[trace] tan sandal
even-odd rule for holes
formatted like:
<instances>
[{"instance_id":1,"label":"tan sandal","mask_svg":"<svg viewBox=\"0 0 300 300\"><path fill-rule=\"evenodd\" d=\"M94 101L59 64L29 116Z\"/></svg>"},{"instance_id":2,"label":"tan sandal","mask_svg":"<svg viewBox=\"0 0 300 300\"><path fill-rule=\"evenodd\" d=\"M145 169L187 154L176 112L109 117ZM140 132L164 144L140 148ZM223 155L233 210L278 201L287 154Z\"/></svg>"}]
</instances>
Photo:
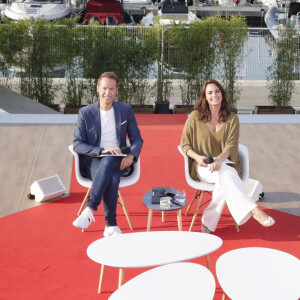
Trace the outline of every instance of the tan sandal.
<instances>
[{"instance_id":1,"label":"tan sandal","mask_svg":"<svg viewBox=\"0 0 300 300\"><path fill-rule=\"evenodd\" d=\"M254 219L258 221L261 225L265 227L269 227L275 224L275 220L271 217L269 216L259 208L257 206L257 208L252 210L252 215ZM262 216L258 217L257 211L262 214L266 216L266 219L262 220L261 221L261 217Z\"/></svg>"},{"instance_id":2,"label":"tan sandal","mask_svg":"<svg viewBox=\"0 0 300 300\"><path fill-rule=\"evenodd\" d=\"M269 227L275 224L275 220L272 217L268 216L267 219L266 219L263 221L259 220L254 214L253 217L253 218L258 221L261 225L265 227Z\"/></svg>"}]
</instances>

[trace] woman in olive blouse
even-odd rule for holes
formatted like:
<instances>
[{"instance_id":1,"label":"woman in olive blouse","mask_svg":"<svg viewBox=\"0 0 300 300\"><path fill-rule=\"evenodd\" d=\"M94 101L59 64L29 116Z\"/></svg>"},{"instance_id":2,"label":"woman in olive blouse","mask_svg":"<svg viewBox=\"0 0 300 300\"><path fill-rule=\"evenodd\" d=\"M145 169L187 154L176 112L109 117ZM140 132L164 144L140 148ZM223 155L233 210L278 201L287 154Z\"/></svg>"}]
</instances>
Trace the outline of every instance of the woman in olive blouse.
<instances>
[{"instance_id":1,"label":"woman in olive blouse","mask_svg":"<svg viewBox=\"0 0 300 300\"><path fill-rule=\"evenodd\" d=\"M262 225L266 227L271 226L275 223L274 219L258 208L255 202L248 196L245 185L241 179L242 172L238 154L239 132L239 120L236 114L232 113L229 104L227 100L225 91L218 81L211 79L204 84L201 95L194 107L194 111L189 116L184 127L181 142L182 151L189 157L189 168L191 177L195 180L206 181L206 182L215 183L212 199L208 207L204 210L202 218L202 226L201 231L208 233L215 231L224 206L227 205L231 214L238 225L242 225L252 216ZM206 156L211 156L215 157L214 162L209 165L205 163ZM233 164L222 163L226 160L231 160Z\"/></svg>"}]
</instances>

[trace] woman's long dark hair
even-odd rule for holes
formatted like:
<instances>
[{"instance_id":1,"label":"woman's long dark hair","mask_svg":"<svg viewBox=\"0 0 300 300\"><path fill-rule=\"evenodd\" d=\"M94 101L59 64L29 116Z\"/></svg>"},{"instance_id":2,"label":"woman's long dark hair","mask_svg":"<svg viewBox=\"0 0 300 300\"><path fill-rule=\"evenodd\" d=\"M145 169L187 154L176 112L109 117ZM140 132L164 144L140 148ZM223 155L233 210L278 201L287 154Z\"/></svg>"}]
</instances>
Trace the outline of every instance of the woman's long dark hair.
<instances>
[{"instance_id":1,"label":"woman's long dark hair","mask_svg":"<svg viewBox=\"0 0 300 300\"><path fill-rule=\"evenodd\" d=\"M211 113L208 102L206 98L206 91L207 85L211 84L215 84L220 90L222 94L222 101L219 116L220 121L225 122L231 114L231 110L229 102L227 100L227 95L224 89L221 84L217 81L213 79L208 79L205 83L202 88L201 94L200 97L194 106L194 110L197 110L199 114L199 119L204 122L209 122L211 119Z\"/></svg>"}]
</instances>

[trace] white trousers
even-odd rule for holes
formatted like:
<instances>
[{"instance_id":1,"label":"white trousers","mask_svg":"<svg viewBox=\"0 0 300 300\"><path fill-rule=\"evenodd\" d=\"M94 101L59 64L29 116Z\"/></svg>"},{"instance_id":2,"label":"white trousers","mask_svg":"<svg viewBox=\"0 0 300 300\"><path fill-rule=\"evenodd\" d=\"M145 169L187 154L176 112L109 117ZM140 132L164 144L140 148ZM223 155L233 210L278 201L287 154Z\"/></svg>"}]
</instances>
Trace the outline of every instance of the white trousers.
<instances>
[{"instance_id":1,"label":"white trousers","mask_svg":"<svg viewBox=\"0 0 300 300\"><path fill-rule=\"evenodd\" d=\"M212 199L208 207L204 211L202 217L202 223L211 231L215 231L225 205L226 203L232 216L238 225L244 224L252 215L251 211L258 205L248 195L245 183L243 182L234 168L229 166L225 163L222 163L220 170L212 173L208 169L208 167L198 167L198 176L200 180L211 183L216 183L212 195Z\"/></svg>"}]
</instances>

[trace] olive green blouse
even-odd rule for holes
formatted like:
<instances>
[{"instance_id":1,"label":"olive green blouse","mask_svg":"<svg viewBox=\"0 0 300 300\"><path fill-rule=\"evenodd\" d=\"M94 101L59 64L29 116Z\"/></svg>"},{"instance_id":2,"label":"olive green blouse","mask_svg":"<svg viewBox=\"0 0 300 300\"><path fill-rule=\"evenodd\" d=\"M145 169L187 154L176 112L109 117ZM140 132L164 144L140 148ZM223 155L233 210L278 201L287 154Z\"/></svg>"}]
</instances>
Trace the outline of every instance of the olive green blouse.
<instances>
[{"instance_id":1,"label":"olive green blouse","mask_svg":"<svg viewBox=\"0 0 300 300\"><path fill-rule=\"evenodd\" d=\"M229 160L234 162L233 166L237 171L240 177L241 177L242 172L238 154L239 132L239 120L236 114L232 113L222 127L216 133L212 133L205 124L204 122L199 120L199 114L197 111L193 111L189 116L185 124L181 140L181 146L184 153L186 154L189 149L193 150L198 154L204 156L211 156L216 157L224 151L229 151L230 155ZM194 159L189 158L189 168L191 177L195 180L199 181L197 173L198 165Z\"/></svg>"}]
</instances>

